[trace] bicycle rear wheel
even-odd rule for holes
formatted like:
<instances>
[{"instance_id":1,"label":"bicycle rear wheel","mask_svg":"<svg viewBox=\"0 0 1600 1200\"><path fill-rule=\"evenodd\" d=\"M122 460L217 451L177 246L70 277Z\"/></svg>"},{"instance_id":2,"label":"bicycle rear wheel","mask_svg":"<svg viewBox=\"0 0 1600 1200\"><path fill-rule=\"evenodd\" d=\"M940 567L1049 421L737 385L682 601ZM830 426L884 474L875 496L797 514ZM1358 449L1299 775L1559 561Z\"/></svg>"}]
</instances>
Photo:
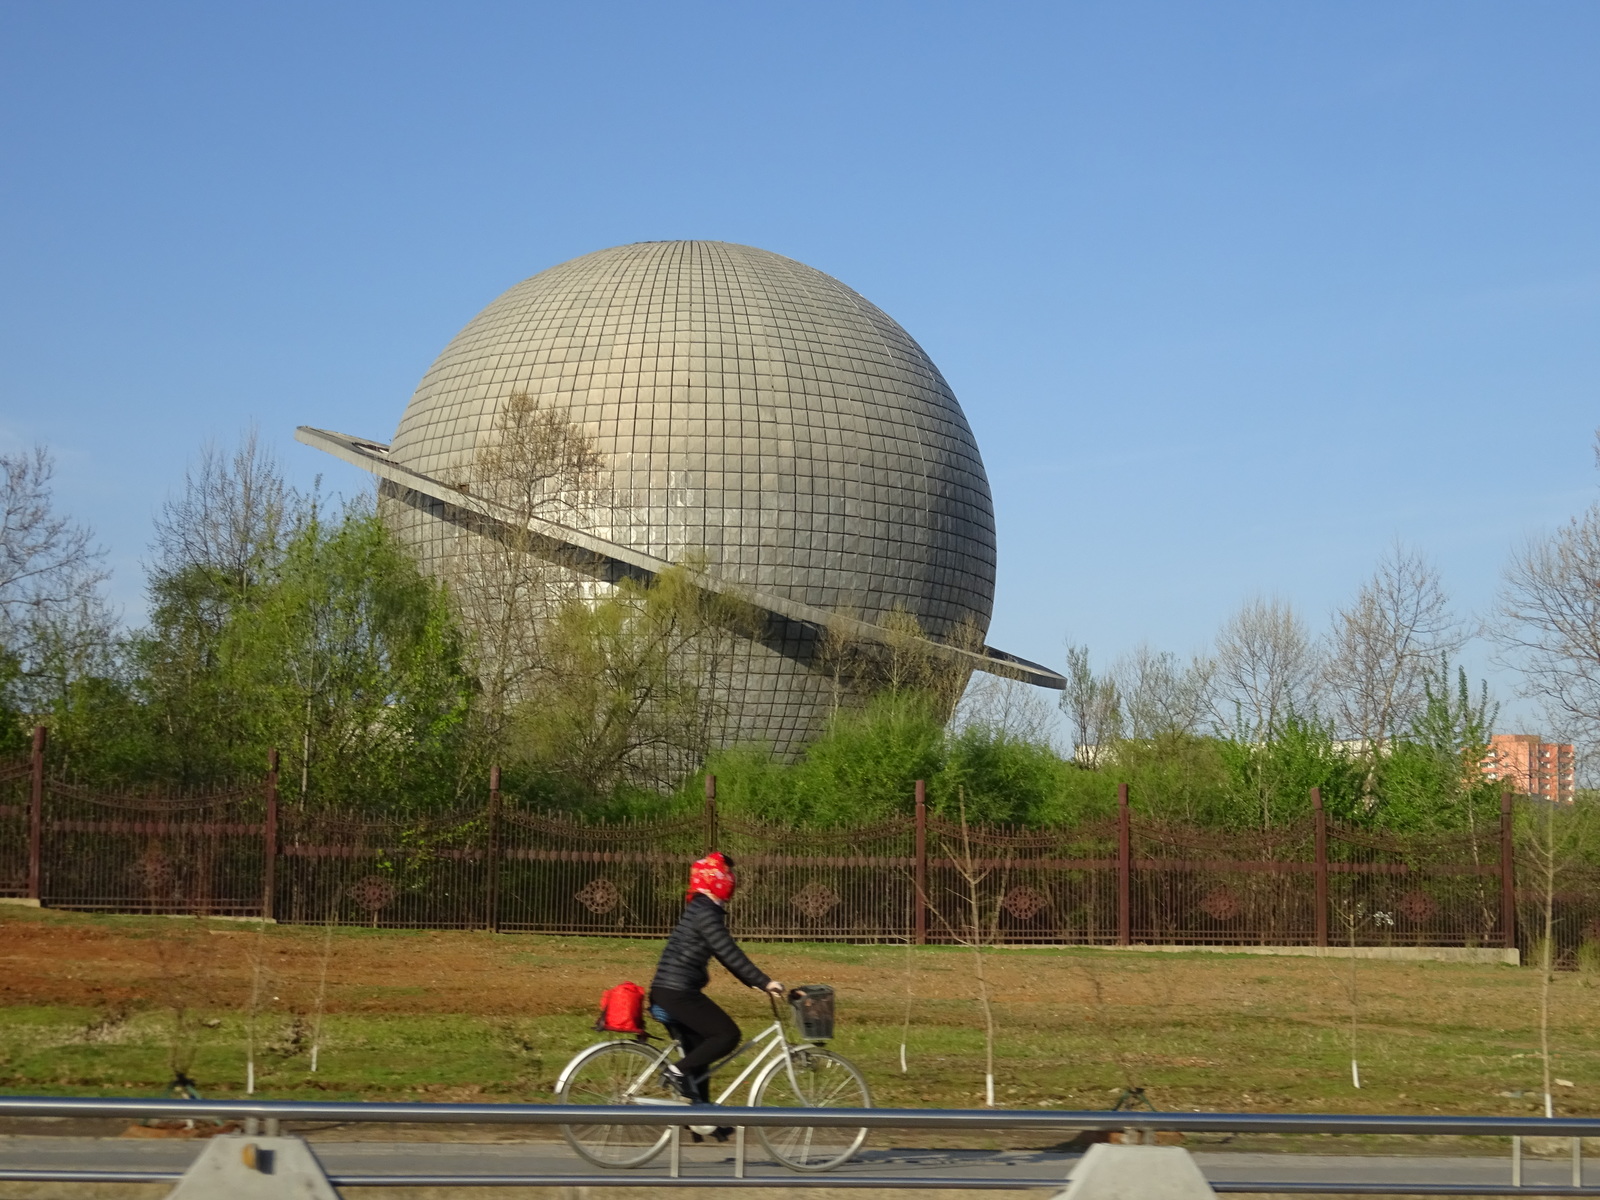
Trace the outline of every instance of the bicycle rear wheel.
<instances>
[{"instance_id":1,"label":"bicycle rear wheel","mask_svg":"<svg viewBox=\"0 0 1600 1200\"><path fill-rule=\"evenodd\" d=\"M581 1053L568 1067L557 1091L557 1103L587 1105L659 1104L675 1113L686 1106L665 1086L653 1066L658 1054L634 1042L615 1042L597 1045ZM671 1126L605 1124L561 1126L563 1135L571 1146L584 1158L600 1167L623 1168L642 1166L656 1156L669 1140Z\"/></svg>"},{"instance_id":2,"label":"bicycle rear wheel","mask_svg":"<svg viewBox=\"0 0 1600 1200\"><path fill-rule=\"evenodd\" d=\"M788 1061L793 1067L792 1077L784 1058L777 1059L764 1070L752 1093L753 1106L804 1108L871 1108L871 1096L863 1076L852 1063L830 1050L801 1045L789 1051ZM865 1127L849 1128L757 1126L758 1137L777 1161L796 1170L818 1172L832 1169L851 1158L863 1145L868 1131Z\"/></svg>"}]
</instances>

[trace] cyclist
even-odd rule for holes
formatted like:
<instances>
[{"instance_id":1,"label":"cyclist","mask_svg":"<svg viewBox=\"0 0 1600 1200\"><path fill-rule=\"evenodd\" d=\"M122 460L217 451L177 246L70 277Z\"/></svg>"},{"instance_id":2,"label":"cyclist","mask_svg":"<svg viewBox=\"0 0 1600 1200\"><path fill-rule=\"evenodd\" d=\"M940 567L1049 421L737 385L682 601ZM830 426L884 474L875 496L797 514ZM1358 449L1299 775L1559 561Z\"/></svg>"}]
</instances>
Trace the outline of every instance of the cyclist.
<instances>
[{"instance_id":1,"label":"cyclist","mask_svg":"<svg viewBox=\"0 0 1600 1200\"><path fill-rule=\"evenodd\" d=\"M710 1103L710 1066L740 1046L742 1036L738 1026L703 990L709 981L708 962L714 955L732 975L751 988L782 996L784 987L753 964L728 933L723 908L736 890L732 859L715 850L692 864L685 910L662 952L650 989L652 1014L674 1026L685 1054L680 1061L662 1069L668 1085L691 1103Z\"/></svg>"}]
</instances>

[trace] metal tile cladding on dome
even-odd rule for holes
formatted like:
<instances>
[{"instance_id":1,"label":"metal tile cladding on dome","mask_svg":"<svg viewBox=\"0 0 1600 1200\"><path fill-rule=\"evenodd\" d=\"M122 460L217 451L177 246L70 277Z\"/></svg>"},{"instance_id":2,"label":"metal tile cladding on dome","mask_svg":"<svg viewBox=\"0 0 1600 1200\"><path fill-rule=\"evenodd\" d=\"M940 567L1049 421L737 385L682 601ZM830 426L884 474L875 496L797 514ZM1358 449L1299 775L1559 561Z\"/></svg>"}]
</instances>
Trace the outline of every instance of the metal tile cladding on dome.
<instances>
[{"instance_id":1,"label":"metal tile cladding on dome","mask_svg":"<svg viewBox=\"0 0 1600 1200\"><path fill-rule=\"evenodd\" d=\"M820 733L837 700L832 681L815 667L819 631L807 618L834 614L866 628L903 609L936 641L969 623L981 635L991 617L997 549L991 496L976 442L952 390L922 348L891 318L844 284L799 262L756 248L722 242L668 241L614 247L560 264L517 284L486 307L445 348L418 384L391 444L301 437L381 475L386 463L404 473L405 483L386 482L384 492L436 492L433 504L384 502L385 517L428 569L445 574L463 535L440 511L462 498L447 482L468 477L476 457L495 448L503 406L519 392L582 430L605 461L611 497L603 525L580 531L584 542L616 547L614 558L648 574L650 562L695 563L705 578L766 606L792 628L741 644L730 689L737 703L721 742L763 742L790 756ZM987 648L970 663L1046 686L1062 686L1056 672Z\"/></svg>"}]
</instances>

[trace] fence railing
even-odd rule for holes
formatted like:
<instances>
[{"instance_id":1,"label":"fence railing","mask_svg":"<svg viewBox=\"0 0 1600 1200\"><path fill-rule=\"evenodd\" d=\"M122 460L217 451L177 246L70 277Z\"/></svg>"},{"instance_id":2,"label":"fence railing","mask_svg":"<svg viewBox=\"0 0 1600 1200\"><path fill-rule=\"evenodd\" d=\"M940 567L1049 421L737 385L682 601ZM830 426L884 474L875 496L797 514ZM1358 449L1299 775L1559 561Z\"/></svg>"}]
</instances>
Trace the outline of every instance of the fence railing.
<instances>
[{"instance_id":1,"label":"fence railing","mask_svg":"<svg viewBox=\"0 0 1600 1200\"><path fill-rule=\"evenodd\" d=\"M1073 827L1029 831L964 825L930 813L919 783L912 814L868 827L803 831L719 815L711 778L704 812L658 820L604 823L520 810L503 802L496 769L480 808L420 818L311 811L279 801L275 755L259 787L190 795L109 794L48 776L40 731L30 761L0 767L0 894L68 909L267 917L280 922L647 936L668 932L681 910L686 863L714 844L738 859L742 894L732 917L741 936L774 939L1045 944L1333 945L1515 948L1521 903L1525 928L1538 898L1517 892L1511 797L1503 797L1499 826L1478 834L1383 835L1330 821L1314 788L1308 820L1262 832L1225 832L1136 819L1123 786L1114 818ZM1556 898L1557 950L1569 960L1580 943L1600 944L1600 879L1571 873Z\"/></svg>"}]
</instances>

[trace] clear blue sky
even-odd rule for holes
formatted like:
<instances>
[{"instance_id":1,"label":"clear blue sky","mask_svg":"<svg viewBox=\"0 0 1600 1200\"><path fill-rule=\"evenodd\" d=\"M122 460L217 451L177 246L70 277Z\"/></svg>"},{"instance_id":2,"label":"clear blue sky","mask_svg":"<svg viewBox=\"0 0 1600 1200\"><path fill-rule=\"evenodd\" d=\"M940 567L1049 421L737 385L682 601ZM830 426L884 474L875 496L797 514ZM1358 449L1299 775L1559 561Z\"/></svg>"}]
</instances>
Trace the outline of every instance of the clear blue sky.
<instances>
[{"instance_id":1,"label":"clear blue sky","mask_svg":"<svg viewBox=\"0 0 1600 1200\"><path fill-rule=\"evenodd\" d=\"M1397 536L1432 554L1464 610L1487 608L1507 549L1597 496L1591 442L1600 407L1600 6L1593 3L598 4L97 4L10 0L0 23L0 446L46 441L60 457L60 499L111 547L117 597L136 621L151 517L201 443L257 421L295 477L354 489L354 472L291 442L300 422L386 438L431 358L476 311L515 281L585 251L641 239L708 238L752 243L816 265L871 297L921 341L951 381L980 440L996 498L1001 564L993 643L1053 663L1068 633L1107 660L1143 640L1187 652L1252 592L1283 594L1319 626Z\"/></svg>"}]
</instances>

